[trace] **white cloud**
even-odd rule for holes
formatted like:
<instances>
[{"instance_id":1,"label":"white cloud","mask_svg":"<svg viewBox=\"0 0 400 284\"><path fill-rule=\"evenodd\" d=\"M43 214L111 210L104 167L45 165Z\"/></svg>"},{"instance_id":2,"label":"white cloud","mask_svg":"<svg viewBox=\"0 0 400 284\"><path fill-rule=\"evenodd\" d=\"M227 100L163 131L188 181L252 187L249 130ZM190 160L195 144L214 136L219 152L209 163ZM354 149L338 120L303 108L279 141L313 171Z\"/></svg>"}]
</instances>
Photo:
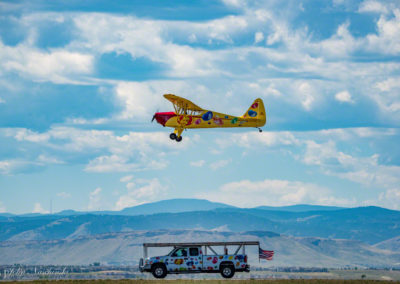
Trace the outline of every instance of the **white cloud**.
<instances>
[{"instance_id":1,"label":"white cloud","mask_svg":"<svg viewBox=\"0 0 400 284\"><path fill-rule=\"evenodd\" d=\"M306 165L316 167L325 175L332 176L362 185L362 187L368 190L373 190L377 197L381 192L388 192L388 196L397 190L400 190L400 167L395 165L390 165L380 164L379 154L362 154L356 145L361 145L366 141L377 141L381 139L395 139L399 134L398 129L358 128L351 129L333 129L316 131L296 132L285 132L249 133L232 134L216 139L216 143L220 145L220 149L224 149L228 147L241 147L245 149L256 149L260 151L266 150L270 147L275 147L282 150L285 145L291 146L287 149L288 153ZM351 145L357 149L353 148L344 150L338 150L338 145ZM380 200L378 204L391 208L396 208L388 200L385 204ZM381 195L383 200L386 195ZM377 198L374 202L378 202ZM360 200L361 203L365 201Z\"/></svg>"},{"instance_id":2,"label":"white cloud","mask_svg":"<svg viewBox=\"0 0 400 284\"><path fill-rule=\"evenodd\" d=\"M44 165L33 161L28 161L20 159L11 159L9 160L0 160L0 174L5 175L9 175L21 173L34 171L43 166Z\"/></svg>"},{"instance_id":3,"label":"white cloud","mask_svg":"<svg viewBox=\"0 0 400 284\"><path fill-rule=\"evenodd\" d=\"M168 165L168 160L165 159L165 153L173 154L186 149L190 145L199 138L185 137L181 143L177 143L169 139L168 133L156 132L130 132L122 136L115 135L112 131L90 130L85 130L69 127L54 127L44 133L39 133L24 129L8 129L5 135L10 136L21 142L26 141L38 144L52 152L56 152L58 156L68 157L67 153L75 153L91 157L85 169L92 172L121 172L163 169ZM11 161L3 161L0 167L0 172L6 173L7 169L11 167ZM44 160L46 156L42 156L41 162L28 162L33 166L41 166L45 165ZM47 157L46 163L62 162L57 158L51 158ZM14 160L14 165L18 162Z\"/></svg>"},{"instance_id":4,"label":"white cloud","mask_svg":"<svg viewBox=\"0 0 400 284\"><path fill-rule=\"evenodd\" d=\"M220 201L222 196L225 203L241 207L252 207L265 205L274 206L279 206L297 204L314 204L347 206L353 204L354 201L333 197L329 189L313 184L296 181L278 180L271 180L267 179L262 181L254 181L244 180L237 182L228 183L222 186L219 191L196 195L200 198L206 198L213 201Z\"/></svg>"},{"instance_id":5,"label":"white cloud","mask_svg":"<svg viewBox=\"0 0 400 284\"><path fill-rule=\"evenodd\" d=\"M128 175L123 177L119 180L124 183L131 181L133 177L133 175Z\"/></svg>"},{"instance_id":6,"label":"white cloud","mask_svg":"<svg viewBox=\"0 0 400 284\"><path fill-rule=\"evenodd\" d=\"M230 159L226 160L219 160L210 164L210 168L213 170L215 170L225 167L231 163L233 161Z\"/></svg>"},{"instance_id":7,"label":"white cloud","mask_svg":"<svg viewBox=\"0 0 400 284\"><path fill-rule=\"evenodd\" d=\"M301 95L302 96L301 103L304 109L308 111L311 110L313 104L315 100L314 95L313 96L314 91L311 85L307 82L304 82L300 84L298 88Z\"/></svg>"},{"instance_id":8,"label":"white cloud","mask_svg":"<svg viewBox=\"0 0 400 284\"><path fill-rule=\"evenodd\" d=\"M246 5L246 1L240 0L222 0L223 3L228 6L239 7L244 7Z\"/></svg>"},{"instance_id":9,"label":"white cloud","mask_svg":"<svg viewBox=\"0 0 400 284\"><path fill-rule=\"evenodd\" d=\"M381 206L385 206L396 210L400 210L400 188L394 189L396 188L392 188L387 190L379 196L379 203L383 205Z\"/></svg>"},{"instance_id":10,"label":"white cloud","mask_svg":"<svg viewBox=\"0 0 400 284\"><path fill-rule=\"evenodd\" d=\"M332 175L361 184L368 188L385 189L399 189L400 181L400 167L398 166L381 165L378 161L379 156L375 154L365 157L356 157L338 150L335 142L331 141L324 143L317 143L314 141L306 141L306 150L304 155L303 162L308 165L316 165L320 167L326 175Z\"/></svg>"},{"instance_id":11,"label":"white cloud","mask_svg":"<svg viewBox=\"0 0 400 284\"><path fill-rule=\"evenodd\" d=\"M5 213L6 212L6 208L3 203L4 202L0 201L0 213Z\"/></svg>"},{"instance_id":12,"label":"white cloud","mask_svg":"<svg viewBox=\"0 0 400 284\"><path fill-rule=\"evenodd\" d=\"M127 184L127 193L121 195L115 205L115 209L118 210L128 207L139 205L143 203L149 202L162 199L167 188L166 186L162 185L158 179L155 178L150 180L142 179L137 179L133 182Z\"/></svg>"},{"instance_id":13,"label":"white cloud","mask_svg":"<svg viewBox=\"0 0 400 284\"><path fill-rule=\"evenodd\" d=\"M133 163L129 163L129 159L128 158L116 155L112 155L108 156L102 156L98 157L93 160L89 161L88 165L85 168L86 171L93 172L127 172L137 170L139 167L139 165Z\"/></svg>"},{"instance_id":14,"label":"white cloud","mask_svg":"<svg viewBox=\"0 0 400 284\"><path fill-rule=\"evenodd\" d=\"M202 167L205 163L205 161L204 160L200 160L198 161L194 161L190 162L190 166L195 167Z\"/></svg>"},{"instance_id":15,"label":"white cloud","mask_svg":"<svg viewBox=\"0 0 400 284\"><path fill-rule=\"evenodd\" d=\"M42 154L38 156L37 161L44 164L63 164L64 162L59 159L55 157L50 156Z\"/></svg>"},{"instance_id":16,"label":"white cloud","mask_svg":"<svg viewBox=\"0 0 400 284\"><path fill-rule=\"evenodd\" d=\"M66 192L61 192L57 193L57 196L63 199L66 199L71 197L71 194Z\"/></svg>"},{"instance_id":17,"label":"white cloud","mask_svg":"<svg viewBox=\"0 0 400 284\"><path fill-rule=\"evenodd\" d=\"M365 48L369 51L378 52L385 54L398 55L400 54L400 10L398 7L393 10L394 17L388 19L382 14L377 23L378 34L369 34L366 38L367 44Z\"/></svg>"},{"instance_id":18,"label":"white cloud","mask_svg":"<svg viewBox=\"0 0 400 284\"><path fill-rule=\"evenodd\" d=\"M372 0L368 0L363 2L362 2L359 7L358 12L363 13L367 13L369 12L386 14L389 12L387 7L383 4L380 2Z\"/></svg>"},{"instance_id":19,"label":"white cloud","mask_svg":"<svg viewBox=\"0 0 400 284\"><path fill-rule=\"evenodd\" d=\"M89 193L89 202L87 208L89 210L100 210L101 208L101 193L102 189L99 187Z\"/></svg>"},{"instance_id":20,"label":"white cloud","mask_svg":"<svg viewBox=\"0 0 400 284\"><path fill-rule=\"evenodd\" d=\"M126 16L97 13L64 13L60 15L56 13L34 13L22 19L27 23L34 26L39 24L42 18L53 21L68 20L73 23L77 37L63 49L55 49L48 51L36 50L36 52L62 59L53 60L63 69L61 77L73 81L91 74L90 70L85 70L78 66L87 66L91 64L79 64L67 55L79 54L83 56L90 54L101 54L109 52L128 53L135 59L144 57L156 63L166 65L165 74L174 78L163 85L152 82L136 83L89 79L84 79L88 83L103 83L115 85L116 100L123 108L120 114L114 115L114 119L122 119L146 121L159 106L164 106L160 94L167 92L186 94L196 94L199 90L191 90L193 86L198 87L199 77L214 77L218 74L251 82L264 79L266 74L300 74L322 78L321 80L309 79L299 80L278 78L271 80L283 82L270 87L262 86L257 92L262 94L281 96L281 102L303 107L304 111L313 111L327 99L322 94L332 93L332 86L340 84L345 89L350 86L357 90L358 96L372 97L381 109L384 116L389 116L387 110L400 114L399 105L394 98L398 92L392 92L391 98L383 100L380 95L374 95L371 88L379 78L387 78L394 70L396 62L379 63L351 62L351 54L359 53L398 54L400 43L398 39L400 12L392 7L394 18L382 15L377 23L378 32L364 37L353 37L349 30L350 22L342 23L330 38L321 41L312 39L312 32L305 29L292 29L289 20L273 12L274 4L261 5L232 1L245 8L241 14L213 20L197 22L152 20ZM256 41L261 39L261 33L270 45L281 41L282 47L267 48L258 46L234 46L236 40L240 40L245 34L253 34ZM229 43L229 47L210 50L205 48L190 47L190 38L195 38L197 42L205 44L210 41L217 44L221 42ZM103 120L89 122L82 118L70 118L76 123L103 123ZM64 61L74 64L75 68L63 67ZM184 83L175 80L178 76L188 78ZM374 1L367 1L359 7L371 5ZM47 64L42 72L49 72L47 67L55 64ZM188 87L178 88L173 85L184 85ZM202 95L212 91L203 89ZM56 52L66 52L63 56ZM70 74L65 71L74 69ZM20 46L29 46L28 42ZM57 79L50 76L50 81Z\"/></svg>"},{"instance_id":21,"label":"white cloud","mask_svg":"<svg viewBox=\"0 0 400 284\"><path fill-rule=\"evenodd\" d=\"M335 99L340 102L350 103L354 103L353 99L352 98L350 93L346 90L344 91L342 91L335 94Z\"/></svg>"},{"instance_id":22,"label":"white cloud","mask_svg":"<svg viewBox=\"0 0 400 284\"><path fill-rule=\"evenodd\" d=\"M38 133L28 129L22 128L18 129L10 129L8 136L14 136L14 138L18 141L26 141L39 143L46 142L49 140L50 136L48 133Z\"/></svg>"},{"instance_id":23,"label":"white cloud","mask_svg":"<svg viewBox=\"0 0 400 284\"><path fill-rule=\"evenodd\" d=\"M394 89L400 89L400 77L392 77L382 81L376 83L376 88L380 90L382 92L386 92L390 91Z\"/></svg>"},{"instance_id":24,"label":"white cloud","mask_svg":"<svg viewBox=\"0 0 400 284\"><path fill-rule=\"evenodd\" d=\"M39 202L36 202L34 205L33 213L47 214L50 213L47 209L46 211Z\"/></svg>"},{"instance_id":25,"label":"white cloud","mask_svg":"<svg viewBox=\"0 0 400 284\"><path fill-rule=\"evenodd\" d=\"M92 74L93 66L93 56L88 54L84 54L76 52L72 52L64 50L55 50L48 52L42 51L25 43L13 47L4 45L0 40L0 65L1 69L0 74L6 72L18 72L23 76L38 81L50 81L54 83L59 83L80 84L79 76Z\"/></svg>"},{"instance_id":26,"label":"white cloud","mask_svg":"<svg viewBox=\"0 0 400 284\"><path fill-rule=\"evenodd\" d=\"M261 32L257 32L256 31L255 36L254 42L257 43L258 43L264 40L264 34Z\"/></svg>"},{"instance_id":27,"label":"white cloud","mask_svg":"<svg viewBox=\"0 0 400 284\"><path fill-rule=\"evenodd\" d=\"M266 131L261 133L254 131L250 132L238 133L227 135L222 138L216 138L216 144L221 148L226 148L232 146L238 146L251 149L251 148L264 147L271 147L289 145L294 145L299 143L299 141L292 132L287 131L277 132Z\"/></svg>"}]
</instances>

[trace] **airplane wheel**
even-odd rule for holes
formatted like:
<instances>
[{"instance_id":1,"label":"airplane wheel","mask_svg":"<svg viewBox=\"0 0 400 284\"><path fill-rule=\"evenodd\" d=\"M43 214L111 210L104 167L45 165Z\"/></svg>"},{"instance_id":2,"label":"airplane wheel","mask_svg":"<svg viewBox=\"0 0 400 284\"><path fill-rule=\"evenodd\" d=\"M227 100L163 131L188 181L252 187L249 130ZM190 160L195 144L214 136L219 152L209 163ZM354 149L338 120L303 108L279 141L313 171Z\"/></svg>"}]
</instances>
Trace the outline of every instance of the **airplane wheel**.
<instances>
[{"instance_id":1,"label":"airplane wheel","mask_svg":"<svg viewBox=\"0 0 400 284\"><path fill-rule=\"evenodd\" d=\"M178 136L180 137L176 137L176 141L178 142L182 141L182 136Z\"/></svg>"},{"instance_id":2,"label":"airplane wheel","mask_svg":"<svg viewBox=\"0 0 400 284\"><path fill-rule=\"evenodd\" d=\"M170 139L173 140L177 139L177 137L175 133L171 133L170 135Z\"/></svg>"},{"instance_id":3,"label":"airplane wheel","mask_svg":"<svg viewBox=\"0 0 400 284\"><path fill-rule=\"evenodd\" d=\"M262 131L262 129L259 129L260 134Z\"/></svg>"}]
</instances>

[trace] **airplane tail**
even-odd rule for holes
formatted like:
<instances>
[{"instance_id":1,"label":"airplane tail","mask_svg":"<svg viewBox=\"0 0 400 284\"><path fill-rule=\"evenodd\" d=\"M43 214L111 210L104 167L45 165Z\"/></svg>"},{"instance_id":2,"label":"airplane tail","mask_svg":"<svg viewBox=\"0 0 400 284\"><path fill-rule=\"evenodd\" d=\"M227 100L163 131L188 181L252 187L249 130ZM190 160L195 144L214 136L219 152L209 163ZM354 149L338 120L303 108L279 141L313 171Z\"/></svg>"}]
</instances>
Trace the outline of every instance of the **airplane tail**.
<instances>
[{"instance_id":1,"label":"airplane tail","mask_svg":"<svg viewBox=\"0 0 400 284\"><path fill-rule=\"evenodd\" d=\"M260 123L256 126L260 127L264 126L266 122L266 114L264 104L261 98L257 98L252 104L242 117L243 118L254 118L258 120L259 122Z\"/></svg>"}]
</instances>

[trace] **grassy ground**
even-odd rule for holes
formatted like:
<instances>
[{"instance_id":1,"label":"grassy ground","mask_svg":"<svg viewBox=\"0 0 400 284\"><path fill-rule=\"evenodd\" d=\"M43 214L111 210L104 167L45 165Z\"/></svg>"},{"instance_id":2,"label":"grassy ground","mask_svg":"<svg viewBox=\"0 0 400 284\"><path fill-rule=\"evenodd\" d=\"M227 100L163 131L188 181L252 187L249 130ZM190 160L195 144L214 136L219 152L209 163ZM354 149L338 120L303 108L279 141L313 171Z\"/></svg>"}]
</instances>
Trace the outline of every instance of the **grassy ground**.
<instances>
[{"instance_id":1,"label":"grassy ground","mask_svg":"<svg viewBox=\"0 0 400 284\"><path fill-rule=\"evenodd\" d=\"M11 283L20 284L24 283L35 284L48 284L54 282L58 284L131 284L159 284L163 283L194 284L225 284L231 282L238 284L264 284L262 283L271 284L304 284L308 283L315 284L364 284L375 283L382 284L386 283L390 284L395 283L400 283L400 281L395 281L367 280L339 280L317 279L304 279L282 280L182 280L174 279L172 280L59 280L55 281L47 280L23 281L16 281L4 282L7 283Z\"/></svg>"}]
</instances>

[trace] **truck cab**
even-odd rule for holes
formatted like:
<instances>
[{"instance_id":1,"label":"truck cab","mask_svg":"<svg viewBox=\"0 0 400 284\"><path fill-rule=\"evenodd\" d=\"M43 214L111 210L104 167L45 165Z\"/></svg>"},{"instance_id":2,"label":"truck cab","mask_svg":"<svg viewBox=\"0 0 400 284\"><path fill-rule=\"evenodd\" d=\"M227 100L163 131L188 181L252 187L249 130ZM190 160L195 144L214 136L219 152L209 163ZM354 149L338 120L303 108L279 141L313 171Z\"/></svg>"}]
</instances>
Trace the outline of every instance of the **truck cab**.
<instances>
[{"instance_id":1,"label":"truck cab","mask_svg":"<svg viewBox=\"0 0 400 284\"><path fill-rule=\"evenodd\" d=\"M163 256L147 257L147 247L157 247L166 246L169 244L144 244L144 259L140 259L139 268L141 272L151 272L155 278L164 278L169 274L192 273L219 273L225 278L230 278L234 276L235 272L250 272L250 266L247 262L247 256L244 247L247 243L258 246L258 242L248 242L213 243L210 242L206 243L177 243L173 244L173 248L167 255ZM239 246L234 254L228 254L227 246L232 245L233 243ZM217 245L224 246L224 254L217 254L212 247ZM207 249L213 253L207 255ZM241 247L242 249L242 254L238 254Z\"/></svg>"}]
</instances>

